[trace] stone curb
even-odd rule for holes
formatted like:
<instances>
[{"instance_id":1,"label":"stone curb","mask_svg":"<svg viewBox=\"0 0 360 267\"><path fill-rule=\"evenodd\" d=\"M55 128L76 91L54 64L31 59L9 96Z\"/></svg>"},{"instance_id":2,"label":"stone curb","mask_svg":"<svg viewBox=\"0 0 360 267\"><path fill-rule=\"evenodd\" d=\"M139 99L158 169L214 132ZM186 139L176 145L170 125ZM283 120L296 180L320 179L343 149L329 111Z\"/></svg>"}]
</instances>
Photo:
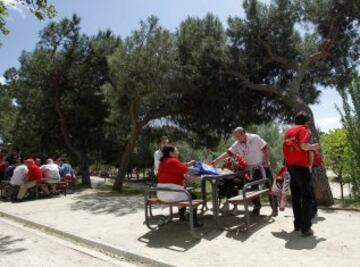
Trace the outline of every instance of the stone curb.
<instances>
[{"instance_id":1,"label":"stone curb","mask_svg":"<svg viewBox=\"0 0 360 267\"><path fill-rule=\"evenodd\" d=\"M96 241L91 240L74 235L51 227L36 223L29 220L25 219L0 211L0 217L6 218L15 222L23 224L27 227L42 231L42 232L53 235L57 237L71 241L89 248L94 249L108 255L122 257L134 264L139 263L144 264L149 266L160 267L175 267L175 266L156 260L131 252L126 249L117 247L107 244Z\"/></svg>"}]
</instances>

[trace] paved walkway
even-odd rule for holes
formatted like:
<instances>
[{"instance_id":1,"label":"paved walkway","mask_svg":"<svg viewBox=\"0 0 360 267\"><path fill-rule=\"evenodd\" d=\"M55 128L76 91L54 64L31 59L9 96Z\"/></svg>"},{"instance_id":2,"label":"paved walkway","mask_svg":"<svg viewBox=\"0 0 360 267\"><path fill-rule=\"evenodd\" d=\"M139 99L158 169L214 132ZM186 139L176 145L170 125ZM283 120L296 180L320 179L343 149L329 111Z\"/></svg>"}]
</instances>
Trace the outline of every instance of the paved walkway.
<instances>
[{"instance_id":1,"label":"paved walkway","mask_svg":"<svg viewBox=\"0 0 360 267\"><path fill-rule=\"evenodd\" d=\"M7 221L0 218L0 266L33 267L54 267L58 266L75 267L83 266L92 267L96 267L100 266L105 267L136 267L133 265L119 261L92 250L77 246L67 241L61 240L34 230L25 228L18 224Z\"/></svg>"},{"instance_id":2,"label":"paved walkway","mask_svg":"<svg viewBox=\"0 0 360 267\"><path fill-rule=\"evenodd\" d=\"M287 210L275 219L269 219L264 216L257 219L254 225L248 233L244 233L241 227L235 227L243 223L241 217L227 217L226 226L233 229L225 231L214 230L210 213L203 218L206 235L199 241L192 238L185 223L176 222L168 225L157 231L150 232L144 225L143 204L143 196L123 196L110 192L96 192L91 189L65 197L61 197L14 204L10 203L0 203L0 212L7 213L78 236L110 245L129 252L136 253L149 258L176 266L283 266L360 266L360 213L340 211L321 211L314 225L316 236L305 238L301 237L299 233L292 233L292 222L291 209ZM261 213L270 214L270 210L265 207Z\"/></svg>"}]
</instances>

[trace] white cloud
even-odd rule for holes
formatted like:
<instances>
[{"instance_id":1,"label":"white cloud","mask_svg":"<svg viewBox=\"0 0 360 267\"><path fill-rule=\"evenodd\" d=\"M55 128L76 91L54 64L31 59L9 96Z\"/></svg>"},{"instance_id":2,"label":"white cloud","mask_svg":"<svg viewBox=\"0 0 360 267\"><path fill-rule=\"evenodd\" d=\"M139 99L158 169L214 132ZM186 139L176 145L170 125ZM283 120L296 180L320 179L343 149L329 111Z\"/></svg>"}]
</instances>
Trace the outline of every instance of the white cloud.
<instances>
[{"instance_id":1,"label":"white cloud","mask_svg":"<svg viewBox=\"0 0 360 267\"><path fill-rule=\"evenodd\" d=\"M322 131L327 132L330 130L342 127L341 118L340 116L333 116L331 117L324 117L316 118L316 124L321 130Z\"/></svg>"},{"instance_id":2,"label":"white cloud","mask_svg":"<svg viewBox=\"0 0 360 267\"><path fill-rule=\"evenodd\" d=\"M25 13L26 7L22 5L19 1L15 0L2 0L7 8L11 10L13 10L17 12L24 18L26 17Z\"/></svg>"},{"instance_id":3,"label":"white cloud","mask_svg":"<svg viewBox=\"0 0 360 267\"><path fill-rule=\"evenodd\" d=\"M5 84L5 78L2 76L0 76L0 84Z\"/></svg>"}]
</instances>

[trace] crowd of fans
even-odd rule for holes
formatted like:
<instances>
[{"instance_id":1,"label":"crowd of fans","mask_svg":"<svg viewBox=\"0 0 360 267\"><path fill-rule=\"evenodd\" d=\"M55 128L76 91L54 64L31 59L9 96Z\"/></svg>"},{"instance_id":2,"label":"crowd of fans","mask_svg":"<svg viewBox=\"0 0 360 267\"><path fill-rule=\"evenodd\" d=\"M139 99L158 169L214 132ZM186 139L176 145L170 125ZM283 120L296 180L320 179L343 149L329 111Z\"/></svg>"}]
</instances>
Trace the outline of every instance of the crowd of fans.
<instances>
[{"instance_id":1,"label":"crowd of fans","mask_svg":"<svg viewBox=\"0 0 360 267\"><path fill-rule=\"evenodd\" d=\"M55 161L52 159L47 159L44 165L42 164L42 160L38 158L27 158L24 160L21 156L17 148L13 148L9 154L4 149L0 153L0 180L2 185L6 184L12 187L13 196L12 199L14 202L21 201L29 197L29 189L39 186L46 197L49 197L58 193L57 191L57 187L61 181L68 183L73 183L75 180L75 174L73 168L64 158L60 158Z\"/></svg>"}]
</instances>

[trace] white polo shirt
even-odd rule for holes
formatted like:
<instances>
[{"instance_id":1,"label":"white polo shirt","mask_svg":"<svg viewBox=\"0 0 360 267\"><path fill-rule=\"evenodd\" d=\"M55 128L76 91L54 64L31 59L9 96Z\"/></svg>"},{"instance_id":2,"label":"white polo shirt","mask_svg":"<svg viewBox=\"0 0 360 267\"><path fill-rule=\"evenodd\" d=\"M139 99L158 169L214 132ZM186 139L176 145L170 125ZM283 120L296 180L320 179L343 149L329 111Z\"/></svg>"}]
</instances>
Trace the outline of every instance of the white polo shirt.
<instances>
[{"instance_id":1,"label":"white polo shirt","mask_svg":"<svg viewBox=\"0 0 360 267\"><path fill-rule=\"evenodd\" d=\"M154 174L157 175L158 173L160 162L161 157L162 159L163 154L161 150L159 149L160 150L155 151L154 156Z\"/></svg>"},{"instance_id":2,"label":"white polo shirt","mask_svg":"<svg viewBox=\"0 0 360 267\"><path fill-rule=\"evenodd\" d=\"M27 166L23 165L20 165L16 167L13 173L13 175L10 180L10 184L13 185L17 185L19 186L23 184L25 180L25 178L28 172L28 170Z\"/></svg>"},{"instance_id":3,"label":"white polo shirt","mask_svg":"<svg viewBox=\"0 0 360 267\"><path fill-rule=\"evenodd\" d=\"M59 167L57 164L53 163L49 164L48 164L41 166L41 169L43 173L45 178L47 179L60 180Z\"/></svg>"},{"instance_id":4,"label":"white polo shirt","mask_svg":"<svg viewBox=\"0 0 360 267\"><path fill-rule=\"evenodd\" d=\"M267 144L261 137L255 134L246 133L246 143L240 143L239 141L235 141L230 147L228 150L232 153L235 154L239 154L243 156L250 166L255 166L262 165L264 158L263 150Z\"/></svg>"}]
</instances>

